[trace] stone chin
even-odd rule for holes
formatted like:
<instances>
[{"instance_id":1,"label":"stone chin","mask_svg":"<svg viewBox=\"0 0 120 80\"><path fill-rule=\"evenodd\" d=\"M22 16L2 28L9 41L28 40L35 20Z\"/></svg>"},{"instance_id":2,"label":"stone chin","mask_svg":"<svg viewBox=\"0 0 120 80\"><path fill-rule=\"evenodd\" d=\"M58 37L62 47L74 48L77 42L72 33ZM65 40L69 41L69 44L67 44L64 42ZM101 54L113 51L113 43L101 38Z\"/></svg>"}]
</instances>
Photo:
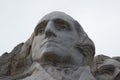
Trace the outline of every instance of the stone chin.
<instances>
[{"instance_id":1,"label":"stone chin","mask_svg":"<svg viewBox=\"0 0 120 80\"><path fill-rule=\"evenodd\" d=\"M45 63L49 64L47 63L60 64L71 64L72 62L72 55L71 55L66 51L63 50L57 46L53 45L55 46L48 44L47 44L43 47L42 51L36 53L32 53L34 54L33 59L35 61L37 61L41 63L42 64L47 64Z\"/></svg>"},{"instance_id":2,"label":"stone chin","mask_svg":"<svg viewBox=\"0 0 120 80\"><path fill-rule=\"evenodd\" d=\"M49 49L45 48L47 49L41 53L44 55L41 56L40 61L42 63L47 63L60 64L72 64L73 63L72 60L72 55L70 55L70 54L63 51L63 52L59 50L61 49L55 48L47 48ZM54 52L54 50L55 50L55 51Z\"/></svg>"}]
</instances>

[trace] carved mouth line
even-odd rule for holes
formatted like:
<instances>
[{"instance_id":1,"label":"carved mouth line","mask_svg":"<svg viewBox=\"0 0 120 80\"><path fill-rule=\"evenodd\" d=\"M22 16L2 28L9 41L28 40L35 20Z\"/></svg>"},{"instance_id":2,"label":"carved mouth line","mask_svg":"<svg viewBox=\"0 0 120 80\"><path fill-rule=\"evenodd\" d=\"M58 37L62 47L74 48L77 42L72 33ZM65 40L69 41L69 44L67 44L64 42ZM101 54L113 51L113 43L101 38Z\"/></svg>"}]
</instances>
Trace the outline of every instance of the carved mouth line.
<instances>
[{"instance_id":1,"label":"carved mouth line","mask_svg":"<svg viewBox=\"0 0 120 80\"><path fill-rule=\"evenodd\" d=\"M45 40L41 43L40 48L44 46L46 43L50 42L55 43L59 43L53 40Z\"/></svg>"}]
</instances>

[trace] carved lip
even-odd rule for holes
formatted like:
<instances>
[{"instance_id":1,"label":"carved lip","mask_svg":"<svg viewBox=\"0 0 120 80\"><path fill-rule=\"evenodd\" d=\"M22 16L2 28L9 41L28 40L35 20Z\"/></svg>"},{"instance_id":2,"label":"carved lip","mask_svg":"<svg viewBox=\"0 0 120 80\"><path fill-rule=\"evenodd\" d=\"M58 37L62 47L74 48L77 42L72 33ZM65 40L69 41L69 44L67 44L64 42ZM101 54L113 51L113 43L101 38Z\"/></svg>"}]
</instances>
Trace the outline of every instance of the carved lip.
<instances>
[{"instance_id":1,"label":"carved lip","mask_svg":"<svg viewBox=\"0 0 120 80\"><path fill-rule=\"evenodd\" d=\"M40 48L43 47L46 43L50 42L55 43L59 43L57 41L53 40L46 40L44 41L43 41L40 47Z\"/></svg>"}]
</instances>

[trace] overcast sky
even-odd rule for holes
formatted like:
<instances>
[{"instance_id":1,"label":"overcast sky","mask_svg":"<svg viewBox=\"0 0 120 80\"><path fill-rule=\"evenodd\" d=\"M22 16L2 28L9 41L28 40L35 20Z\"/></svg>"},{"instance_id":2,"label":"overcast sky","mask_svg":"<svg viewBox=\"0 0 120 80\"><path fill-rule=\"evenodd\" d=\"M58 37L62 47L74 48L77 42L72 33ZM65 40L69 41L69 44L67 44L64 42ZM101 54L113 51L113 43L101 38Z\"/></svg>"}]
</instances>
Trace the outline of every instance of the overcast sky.
<instances>
[{"instance_id":1,"label":"overcast sky","mask_svg":"<svg viewBox=\"0 0 120 80\"><path fill-rule=\"evenodd\" d=\"M24 42L29 38L33 31L36 25L41 18L48 13L52 12L53 11L60 11L64 12L68 14L78 21L81 24L85 31L94 42L96 47L96 54L104 54L110 56L120 56L120 0L0 0L0 55L4 53L5 52L9 52L18 44L22 42Z\"/></svg>"}]
</instances>

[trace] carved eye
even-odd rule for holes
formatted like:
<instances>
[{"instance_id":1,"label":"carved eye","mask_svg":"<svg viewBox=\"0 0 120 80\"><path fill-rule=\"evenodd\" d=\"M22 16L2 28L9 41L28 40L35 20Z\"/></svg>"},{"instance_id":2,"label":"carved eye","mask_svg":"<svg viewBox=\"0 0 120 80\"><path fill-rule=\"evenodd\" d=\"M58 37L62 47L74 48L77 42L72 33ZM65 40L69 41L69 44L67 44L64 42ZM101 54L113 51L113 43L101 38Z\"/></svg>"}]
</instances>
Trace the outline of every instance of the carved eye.
<instances>
[{"instance_id":1,"label":"carved eye","mask_svg":"<svg viewBox=\"0 0 120 80\"><path fill-rule=\"evenodd\" d=\"M105 74L112 75L113 74L110 70L106 69L107 70L103 70L102 73Z\"/></svg>"},{"instance_id":2,"label":"carved eye","mask_svg":"<svg viewBox=\"0 0 120 80\"><path fill-rule=\"evenodd\" d=\"M101 67L94 73L99 74L105 74L112 75L114 73L115 67L112 65L105 65Z\"/></svg>"},{"instance_id":3,"label":"carved eye","mask_svg":"<svg viewBox=\"0 0 120 80\"><path fill-rule=\"evenodd\" d=\"M59 24L60 27L57 27L61 30L67 30L68 26L64 24Z\"/></svg>"},{"instance_id":4,"label":"carved eye","mask_svg":"<svg viewBox=\"0 0 120 80\"><path fill-rule=\"evenodd\" d=\"M35 29L35 35L39 34L37 33L43 34L48 21L42 21L40 24L39 23Z\"/></svg>"},{"instance_id":5,"label":"carved eye","mask_svg":"<svg viewBox=\"0 0 120 80\"><path fill-rule=\"evenodd\" d=\"M39 29L39 33L43 34L44 32L44 27L42 27Z\"/></svg>"},{"instance_id":6,"label":"carved eye","mask_svg":"<svg viewBox=\"0 0 120 80\"><path fill-rule=\"evenodd\" d=\"M55 19L54 22L55 26L57 30L70 30L70 26L69 26L68 22L65 21L60 19Z\"/></svg>"}]
</instances>

